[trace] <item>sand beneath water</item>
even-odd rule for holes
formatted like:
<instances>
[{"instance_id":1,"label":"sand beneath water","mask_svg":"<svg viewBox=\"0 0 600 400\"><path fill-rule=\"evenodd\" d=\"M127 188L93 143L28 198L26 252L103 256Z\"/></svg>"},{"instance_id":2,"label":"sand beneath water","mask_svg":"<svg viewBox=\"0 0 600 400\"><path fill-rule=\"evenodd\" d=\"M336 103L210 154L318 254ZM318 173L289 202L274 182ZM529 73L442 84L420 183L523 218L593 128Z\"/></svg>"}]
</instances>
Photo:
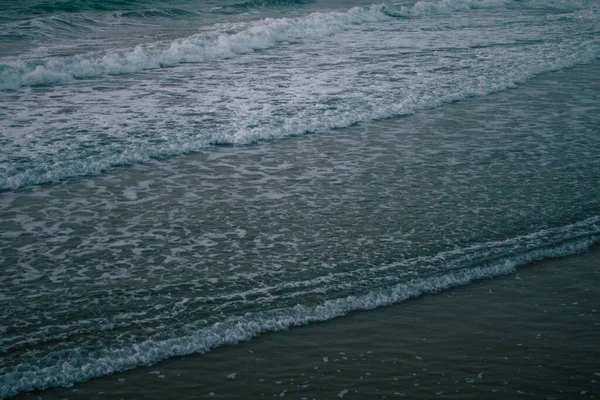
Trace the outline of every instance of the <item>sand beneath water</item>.
<instances>
[{"instance_id":1,"label":"sand beneath water","mask_svg":"<svg viewBox=\"0 0 600 400\"><path fill-rule=\"evenodd\" d=\"M600 398L600 247L595 248L583 254L565 258L545 260L520 267L517 273L425 295L393 306L352 314L326 322L263 335L247 342L216 349L207 354L169 359L151 367L144 367L74 385L70 388L57 388L23 394L18 398L65 399L238 399L283 397L297 399L365 399L388 398L431 399L505 399L511 398L548 399Z\"/></svg>"}]
</instances>

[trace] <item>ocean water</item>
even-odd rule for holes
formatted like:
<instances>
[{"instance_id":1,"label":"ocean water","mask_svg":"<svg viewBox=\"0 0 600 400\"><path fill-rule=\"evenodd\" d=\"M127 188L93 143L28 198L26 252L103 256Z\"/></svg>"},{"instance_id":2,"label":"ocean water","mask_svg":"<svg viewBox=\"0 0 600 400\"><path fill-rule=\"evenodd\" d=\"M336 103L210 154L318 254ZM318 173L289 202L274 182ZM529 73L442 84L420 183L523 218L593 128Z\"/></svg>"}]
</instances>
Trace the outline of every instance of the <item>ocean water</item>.
<instances>
[{"instance_id":1,"label":"ocean water","mask_svg":"<svg viewBox=\"0 0 600 400\"><path fill-rule=\"evenodd\" d=\"M595 246L589 251L574 256L544 260L521 267L514 273L418 297L396 305L348 314L344 317L260 336L233 346L224 346L208 353L172 358L148 367L141 367L62 388L25 393L15 399L59 400L148 399L253 399L257 398L328 399L383 399L396 398L419 399L472 399L500 400L524 397L543 400L580 398L595 399L600 391L600 338L597 331L600 326L600 247Z\"/></svg>"},{"instance_id":2,"label":"ocean water","mask_svg":"<svg viewBox=\"0 0 600 400\"><path fill-rule=\"evenodd\" d=\"M82 381L180 355L200 353L264 333L341 316L353 310L370 309L483 278L513 272L517 266L534 260L580 253L600 240L600 5L594 0L455 0L376 3L350 0L161 1L30 1L0 3L0 397Z\"/></svg>"}]
</instances>

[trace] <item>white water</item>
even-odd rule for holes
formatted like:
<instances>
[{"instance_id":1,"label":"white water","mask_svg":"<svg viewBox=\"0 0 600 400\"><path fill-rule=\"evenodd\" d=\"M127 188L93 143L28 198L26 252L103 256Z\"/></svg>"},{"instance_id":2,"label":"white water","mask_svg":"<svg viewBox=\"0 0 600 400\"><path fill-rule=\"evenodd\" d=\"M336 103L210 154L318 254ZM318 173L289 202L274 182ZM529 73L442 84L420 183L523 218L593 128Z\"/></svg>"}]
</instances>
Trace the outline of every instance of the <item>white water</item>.
<instances>
[{"instance_id":1,"label":"white water","mask_svg":"<svg viewBox=\"0 0 600 400\"><path fill-rule=\"evenodd\" d=\"M121 43L87 38L59 39L43 47L28 42L14 52L4 48L0 66L0 190L0 205L0 297L7 311L0 316L0 349L6 353L0 366L0 398L36 388L64 385L178 355L201 352L258 335L394 303L426 293L514 271L517 266L545 257L557 257L581 252L600 239L598 212L597 60L600 52L598 4L588 1L447 1L331 9L317 2L309 12L299 6L287 18L221 17L218 23L200 24L190 36L193 15L184 21L186 27L156 38L146 21ZM319 134L278 141L311 132ZM114 166L148 162L120 169ZM33 186L68 179L58 184Z\"/></svg>"},{"instance_id":2,"label":"white water","mask_svg":"<svg viewBox=\"0 0 600 400\"><path fill-rule=\"evenodd\" d=\"M542 241L563 235L586 236L573 240L562 236L562 244L526 251L519 254L497 259L475 268L462 269L457 265L458 269L428 277L414 279L408 282L395 285L390 288L327 301L318 306L297 306L266 311L240 317L232 317L185 336L159 341L150 339L128 348L100 351L90 355L85 348L76 348L51 354L60 359L51 366L20 365L14 370L8 369L0 378L0 397L12 396L20 392L57 386L67 386L73 383L143 365L151 365L166 358L210 351L215 347L247 340L261 333L286 330L292 327L339 317L356 310L368 310L401 302L425 293L430 293L469 283L478 279L490 278L515 272L517 267L542 258L567 256L583 252L600 240L600 218L593 218L573 225L554 230L542 231L523 237L510 239L505 243L485 243L472 248L452 252L468 254L481 248L494 248L512 242ZM441 254L431 258L429 262L450 256ZM387 266L395 269L399 266Z\"/></svg>"},{"instance_id":3,"label":"white water","mask_svg":"<svg viewBox=\"0 0 600 400\"><path fill-rule=\"evenodd\" d=\"M203 33L174 41L145 44L132 48L58 57L24 58L0 62L0 85L7 89L0 107L0 131L4 156L0 163L0 189L11 189L106 171L112 167L198 151L215 144L244 144L339 128L363 122L407 114L475 96L483 96L510 88L539 74L593 62L600 55L600 41L596 35L598 16L593 10L577 8L559 13L562 19L548 21L557 14L527 15L513 3L499 2L449 1L436 4L429 12L420 1L407 11L420 15L413 19L389 17L392 7L354 8L345 12L320 12L297 18L268 19L203 28ZM453 15L438 15L437 8L449 9Z\"/></svg>"}]
</instances>

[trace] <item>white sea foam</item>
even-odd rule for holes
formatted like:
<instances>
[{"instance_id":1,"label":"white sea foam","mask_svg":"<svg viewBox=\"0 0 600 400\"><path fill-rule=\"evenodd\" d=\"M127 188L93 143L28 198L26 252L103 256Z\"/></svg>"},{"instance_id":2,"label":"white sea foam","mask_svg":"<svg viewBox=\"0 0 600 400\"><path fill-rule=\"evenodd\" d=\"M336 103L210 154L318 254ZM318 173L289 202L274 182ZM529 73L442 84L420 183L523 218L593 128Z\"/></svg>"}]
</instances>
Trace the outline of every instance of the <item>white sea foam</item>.
<instances>
[{"instance_id":1,"label":"white sea foam","mask_svg":"<svg viewBox=\"0 0 600 400\"><path fill-rule=\"evenodd\" d=\"M150 44L125 51L112 51L59 58L40 58L40 62L12 60L0 67L0 86L17 88L16 92L7 91L6 107L0 107L0 125L6 157L0 161L0 189L12 189L85 175L98 174L115 166L147 162L152 159L195 152L216 144L244 144L351 126L356 123L409 114L473 96L483 96L510 88L539 74L592 62L600 56L600 42L589 34L594 24L582 24L583 35L568 33L554 39L555 23L532 26L526 19L527 29L505 29L503 23L485 30L461 29L436 32L437 20L431 21L422 31L414 32L422 24L417 20L401 20L385 15L383 5L340 12L315 13L301 18L270 19L211 27L207 32L171 42ZM430 3L429 7L471 7L502 6L503 2L454 0ZM88 82L41 89L18 88L23 85L70 81L74 78L101 77ZM151 74L116 78L105 75L142 71L162 65L179 65ZM213 60L225 57L236 57L214 66L181 63ZM274 47L271 51L254 55L249 52ZM164 94L181 100L166 102ZM463 15L464 22L469 26L470 16ZM411 10L422 8L417 2Z\"/></svg>"},{"instance_id":2,"label":"white sea foam","mask_svg":"<svg viewBox=\"0 0 600 400\"><path fill-rule=\"evenodd\" d=\"M132 73L185 63L196 63L225 58L269 48L286 41L304 39L316 39L345 31L353 25L367 22L382 21L395 16L414 16L444 14L467 11L475 9L503 7L513 0L444 0L440 1L419 1L411 6L387 7L383 5L373 5L369 8L356 7L346 12L317 12L301 18L267 18L251 24L234 24L223 30L238 32L214 35L200 34L166 43L157 43L138 46L132 49L78 55L69 57L34 60L16 60L0 64L0 89L13 89L23 86L53 84L78 79L114 74Z\"/></svg>"},{"instance_id":3,"label":"white sea foam","mask_svg":"<svg viewBox=\"0 0 600 400\"><path fill-rule=\"evenodd\" d=\"M431 1L423 1L421 0L410 6L402 5L398 7L384 8L384 12L390 16L403 17L413 17L425 15L450 14L456 12L461 12L470 11L475 9L488 8L495 8L504 7L508 4L512 4L512 0L453 0Z\"/></svg>"},{"instance_id":4,"label":"white sea foam","mask_svg":"<svg viewBox=\"0 0 600 400\"><path fill-rule=\"evenodd\" d=\"M208 352L215 347L247 340L264 332L286 330L292 327L339 317L356 310L368 310L401 302L425 293L430 293L469 283L476 280L512 273L521 265L544 258L567 256L585 251L600 239L597 229L598 218L593 218L558 230L578 232L586 226L595 233L584 237L578 236L566 238L560 243L500 258L472 268L456 269L442 274L416 279L387 288L343 298L333 299L316 306L307 306L300 304L290 308L265 311L238 317L232 317L187 336L165 340L148 340L131 347L104 353L93 359L83 348L69 351L67 356L51 366L19 365L0 377L0 398L12 396L20 392L57 386L67 386L73 383L143 365L150 365L169 357ZM545 235L544 231L522 238L529 240ZM235 373L228 376L234 378Z\"/></svg>"},{"instance_id":5,"label":"white sea foam","mask_svg":"<svg viewBox=\"0 0 600 400\"><path fill-rule=\"evenodd\" d=\"M430 93L420 93L423 89L415 88L415 93L408 92L406 96L398 101L390 101L390 97L381 97L377 90L373 93L379 97L363 98L362 103L350 108L350 102L336 111L314 109L309 112L303 111L287 117L282 124L257 124L253 126L228 127L226 131L216 128L209 135L178 138L174 137L164 144L139 143L121 148L117 153L114 149L108 149L104 155L55 161L50 164L42 163L34 168L27 168L15 171L8 169L0 172L0 189L15 189L29 185L59 181L70 177L97 174L116 166L147 162L154 158L180 155L202 150L212 145L225 144L243 145L260 141L279 139L311 132L316 132L347 127L357 123L410 114L468 98L488 95L495 92L505 90L542 73L563 69L592 62L600 57L600 41L588 41L575 48L560 58L552 53L543 60L534 57L527 60L523 59L520 68L498 72L493 76L488 76L473 82L464 81L455 87L444 87L448 83L433 81L427 83ZM513 67L517 60L509 60L506 67ZM249 115L242 115L240 122L248 121ZM306 97L306 93L297 93L298 98ZM262 115L257 114L256 118L264 119ZM245 114L249 111L239 110ZM231 96L237 95L232 91Z\"/></svg>"},{"instance_id":6,"label":"white sea foam","mask_svg":"<svg viewBox=\"0 0 600 400\"><path fill-rule=\"evenodd\" d=\"M388 18L382 11L382 6L373 6L367 9L356 7L346 12L314 13L302 18L265 19L252 24L235 33L229 34L221 34L215 37L204 35L195 35L168 43L159 43L137 47L129 50L87 54L63 58L51 58L39 61L16 61L0 64L0 89L15 88L22 86L49 84L110 74L132 73L150 69L172 66L182 63L201 62L230 57L272 47L281 42L302 39L314 39L335 34L343 31L355 24L384 20ZM234 25L230 29L239 29Z\"/></svg>"}]
</instances>

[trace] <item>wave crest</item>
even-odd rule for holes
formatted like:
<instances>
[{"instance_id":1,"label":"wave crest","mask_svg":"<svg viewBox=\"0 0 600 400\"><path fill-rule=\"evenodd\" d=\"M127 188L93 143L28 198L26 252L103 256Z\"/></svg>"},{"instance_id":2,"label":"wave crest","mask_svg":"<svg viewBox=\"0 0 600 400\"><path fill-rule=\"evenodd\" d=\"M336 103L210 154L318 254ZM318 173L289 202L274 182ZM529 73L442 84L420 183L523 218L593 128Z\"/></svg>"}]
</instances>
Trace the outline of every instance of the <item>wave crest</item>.
<instances>
[{"instance_id":1,"label":"wave crest","mask_svg":"<svg viewBox=\"0 0 600 400\"><path fill-rule=\"evenodd\" d=\"M294 19L286 18L261 20L235 33L223 34L213 37L202 35L195 35L165 44L159 43L137 47L131 50L89 54L63 58L53 58L37 61L16 61L0 64L0 89L15 89L23 86L44 85L65 82L76 79L89 78L111 74L133 73L145 70L177 65L181 63L202 62L230 57L272 47L280 42L293 39L312 39L335 34L343 31L358 23L383 20L389 17L382 13L380 6L373 6L367 9L355 7L347 12L314 13L306 17Z\"/></svg>"}]
</instances>

